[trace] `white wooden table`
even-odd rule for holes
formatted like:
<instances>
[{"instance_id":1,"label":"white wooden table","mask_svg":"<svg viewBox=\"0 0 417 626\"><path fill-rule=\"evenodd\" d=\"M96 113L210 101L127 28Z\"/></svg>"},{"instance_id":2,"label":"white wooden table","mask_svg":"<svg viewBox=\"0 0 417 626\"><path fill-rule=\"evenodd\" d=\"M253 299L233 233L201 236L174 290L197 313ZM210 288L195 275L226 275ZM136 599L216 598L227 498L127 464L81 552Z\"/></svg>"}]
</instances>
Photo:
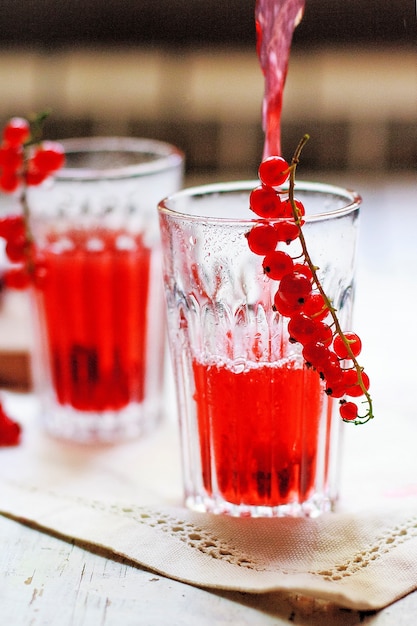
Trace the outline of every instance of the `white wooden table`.
<instances>
[{"instance_id":1,"label":"white wooden table","mask_svg":"<svg viewBox=\"0 0 417 626\"><path fill-rule=\"evenodd\" d=\"M252 595L248 594L210 592L174 581L136 567L121 559L108 559L103 555L0 516L0 619L2 624L13 626L121 626L211 626L215 625L260 626L287 624L302 624L315 626L362 624L377 626L408 626L415 623L417 612L417 591L377 613L368 614L345 610L316 601L284 594ZM375 491L394 491L398 498L403 493L417 493L417 460L415 449L417 430L415 390L416 380L417 324L415 320L417 278L417 173L376 180L352 175L348 182L336 177L326 178L330 182L348 183L359 190L364 197L360 245L355 329L361 334L365 345L362 359L370 373L377 417L375 422L361 428L347 427L342 489L347 498L371 499ZM398 482L399 469L406 480Z\"/></svg>"}]
</instances>

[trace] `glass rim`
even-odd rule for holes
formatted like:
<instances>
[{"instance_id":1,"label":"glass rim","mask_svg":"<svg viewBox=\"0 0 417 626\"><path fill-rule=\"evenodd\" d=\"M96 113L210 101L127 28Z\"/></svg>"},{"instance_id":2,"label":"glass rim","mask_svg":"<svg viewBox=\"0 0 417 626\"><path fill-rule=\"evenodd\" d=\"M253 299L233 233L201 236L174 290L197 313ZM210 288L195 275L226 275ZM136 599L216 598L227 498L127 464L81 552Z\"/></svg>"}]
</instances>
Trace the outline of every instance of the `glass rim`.
<instances>
[{"instance_id":1,"label":"glass rim","mask_svg":"<svg viewBox=\"0 0 417 626\"><path fill-rule=\"evenodd\" d=\"M161 200L158 204L158 212L162 215L191 222L199 222L204 221L208 224L250 224L268 221L272 222L287 218L262 218L258 216L250 217L223 217L200 214L193 214L169 207L170 203L182 198L197 198L201 196L216 195L220 196L232 193L249 193L261 184L259 180L246 180L221 183L213 183L185 188ZM346 199L346 204L341 207L304 216L303 221L312 222L337 218L351 213L359 209L362 199L359 193L350 189L332 184L318 182L296 181L295 186L295 196L298 190L304 192L310 192L318 194L339 196ZM284 185L280 188L284 193L288 190L288 186Z\"/></svg>"},{"instance_id":2,"label":"glass rim","mask_svg":"<svg viewBox=\"0 0 417 626\"><path fill-rule=\"evenodd\" d=\"M73 180L84 181L94 181L104 179L120 179L153 175L182 166L184 162L184 153L178 148L170 143L154 139L116 136L101 136L93 137L88 137L65 139L60 141L66 154L103 152L104 153L118 152L144 154L148 154L156 157L146 162L141 161L137 163L112 167L70 167L65 164L53 177L58 181L69 181Z\"/></svg>"}]
</instances>

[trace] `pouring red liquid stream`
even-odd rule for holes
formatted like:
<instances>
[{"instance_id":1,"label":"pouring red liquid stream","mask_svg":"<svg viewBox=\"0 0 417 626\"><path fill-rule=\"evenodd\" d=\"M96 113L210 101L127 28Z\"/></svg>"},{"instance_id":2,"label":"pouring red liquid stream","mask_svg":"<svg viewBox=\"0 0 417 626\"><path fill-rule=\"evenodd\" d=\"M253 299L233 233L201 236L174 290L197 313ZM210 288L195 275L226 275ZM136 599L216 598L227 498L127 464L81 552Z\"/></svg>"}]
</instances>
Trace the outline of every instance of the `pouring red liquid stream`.
<instances>
[{"instance_id":1,"label":"pouring red liquid stream","mask_svg":"<svg viewBox=\"0 0 417 626\"><path fill-rule=\"evenodd\" d=\"M304 11L305 0L257 0L255 11L257 42L257 52L265 80L265 93L263 102L262 119L265 138L263 158L273 155L281 155L281 120L283 93L286 79L291 45L294 30L300 21Z\"/></svg>"}]
</instances>

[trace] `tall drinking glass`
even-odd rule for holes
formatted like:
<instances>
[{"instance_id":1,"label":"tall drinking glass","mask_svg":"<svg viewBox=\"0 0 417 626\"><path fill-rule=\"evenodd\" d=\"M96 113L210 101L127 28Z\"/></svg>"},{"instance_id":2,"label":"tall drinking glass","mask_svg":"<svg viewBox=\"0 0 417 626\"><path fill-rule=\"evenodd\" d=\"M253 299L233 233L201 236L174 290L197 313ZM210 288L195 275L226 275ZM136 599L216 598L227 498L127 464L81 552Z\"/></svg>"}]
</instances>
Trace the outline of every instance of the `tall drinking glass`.
<instances>
[{"instance_id":1,"label":"tall drinking glass","mask_svg":"<svg viewBox=\"0 0 417 626\"><path fill-rule=\"evenodd\" d=\"M288 342L288 319L275 311L273 306L277 283L264 275L261 258L250 251L245 235L260 221L249 210L249 193L259 183L253 182L210 185L184 190L162 201L159 206L164 264L164 278L168 315L168 332L175 374L182 442L182 457L186 505L196 510L243 516L315 515L331 509L336 499L340 457L340 418L336 400L326 395L321 377L304 363L300 344ZM313 262L319 267L318 274L327 293L337 310L344 329L349 329L353 303L355 252L360 199L357 194L332 186L310 183L298 183L295 196L304 203L306 214L303 230ZM297 242L282 247L289 253L297 254Z\"/></svg>"},{"instance_id":2,"label":"tall drinking glass","mask_svg":"<svg viewBox=\"0 0 417 626\"><path fill-rule=\"evenodd\" d=\"M165 335L159 228L155 207L161 198L178 190L182 183L183 156L175 147L158 141L132 138L87 138L63 141L67 163L53 180L40 187L31 187L28 198L32 233L36 245L37 263L42 269L32 291L35 342L32 361L34 387L41 403L41 415L46 431L58 437L85 442L113 442L139 435L155 425L161 413L164 346Z\"/></svg>"}]
</instances>

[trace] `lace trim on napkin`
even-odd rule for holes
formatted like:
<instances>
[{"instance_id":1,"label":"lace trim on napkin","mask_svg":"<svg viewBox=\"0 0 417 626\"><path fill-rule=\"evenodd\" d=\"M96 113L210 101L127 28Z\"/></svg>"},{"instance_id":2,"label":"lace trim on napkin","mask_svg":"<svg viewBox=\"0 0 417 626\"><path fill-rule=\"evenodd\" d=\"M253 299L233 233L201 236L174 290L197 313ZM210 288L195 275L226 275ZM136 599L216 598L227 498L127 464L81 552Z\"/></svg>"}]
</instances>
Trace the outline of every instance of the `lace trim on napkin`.
<instances>
[{"instance_id":1,"label":"lace trim on napkin","mask_svg":"<svg viewBox=\"0 0 417 626\"><path fill-rule=\"evenodd\" d=\"M373 544L357 552L343 563L337 564L331 568L318 571L310 571L309 573L320 576L327 581L339 581L354 574L359 571L365 568L382 557L396 547L417 536L417 515L402 525L398 525L391 529L385 531L381 536L376 538Z\"/></svg>"},{"instance_id":2,"label":"lace trim on napkin","mask_svg":"<svg viewBox=\"0 0 417 626\"><path fill-rule=\"evenodd\" d=\"M83 502L94 508L124 516L128 516L137 522L169 534L209 557L222 560L234 565L258 571L275 571L264 564L246 556L240 551L228 545L213 534L189 521L184 521L168 513L154 510L150 511L144 507L136 506L122 506L95 501ZM324 570L308 571L313 575L322 577L325 581L339 581L365 568L399 545L417 536L417 517L416 515L402 525L398 525L385 531L370 545L357 552L343 563L336 564L332 567ZM291 574L288 569L279 571L283 574Z\"/></svg>"},{"instance_id":3,"label":"lace trim on napkin","mask_svg":"<svg viewBox=\"0 0 417 626\"><path fill-rule=\"evenodd\" d=\"M276 567L271 568L256 559L247 556L240 550L229 545L211 532L202 528L191 521L182 519L173 513L139 506L115 504L66 495L61 497L89 508L122 517L128 517L137 523L170 535L190 547L211 558L221 560L240 567L261 572L276 572ZM413 515L406 521L385 530L369 545L358 551L349 558L326 569L309 570L309 574L320 577L327 582L338 582L363 570L397 547L406 542L417 537L417 515ZM280 569L281 574L290 574L299 570L292 571ZM31 492L39 489L24 487Z\"/></svg>"},{"instance_id":4,"label":"lace trim on napkin","mask_svg":"<svg viewBox=\"0 0 417 626\"><path fill-rule=\"evenodd\" d=\"M96 501L86 501L82 499L76 499L80 502L93 508L130 518L139 523L171 535L191 547L212 558L222 560L237 566L260 571L267 571L261 563L252 559L250 560L241 552L221 541L213 534L189 521L185 521L168 513L155 510L150 511L146 507L117 505Z\"/></svg>"}]
</instances>

